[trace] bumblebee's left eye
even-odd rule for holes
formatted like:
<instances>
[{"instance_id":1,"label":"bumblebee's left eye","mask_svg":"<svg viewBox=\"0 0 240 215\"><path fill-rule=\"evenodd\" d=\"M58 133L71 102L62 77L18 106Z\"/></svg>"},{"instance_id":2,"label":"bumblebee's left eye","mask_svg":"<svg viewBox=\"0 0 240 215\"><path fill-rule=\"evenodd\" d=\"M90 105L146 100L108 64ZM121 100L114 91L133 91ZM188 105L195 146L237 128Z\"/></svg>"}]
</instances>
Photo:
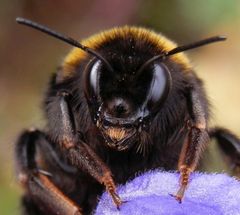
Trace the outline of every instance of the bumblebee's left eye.
<instances>
[{"instance_id":1,"label":"bumblebee's left eye","mask_svg":"<svg viewBox=\"0 0 240 215\"><path fill-rule=\"evenodd\" d=\"M88 99L91 100L97 100L97 99L99 95L99 73L101 65L101 63L100 59L89 64L87 68L87 72L85 82L85 93Z\"/></svg>"},{"instance_id":2,"label":"bumblebee's left eye","mask_svg":"<svg viewBox=\"0 0 240 215\"><path fill-rule=\"evenodd\" d=\"M164 64L160 63L154 63L152 69L153 67L153 74L149 89L147 93L146 99L144 103L145 103L148 110L152 112L153 110L154 109L161 104L167 98L171 85L171 77L170 73L168 69Z\"/></svg>"}]
</instances>

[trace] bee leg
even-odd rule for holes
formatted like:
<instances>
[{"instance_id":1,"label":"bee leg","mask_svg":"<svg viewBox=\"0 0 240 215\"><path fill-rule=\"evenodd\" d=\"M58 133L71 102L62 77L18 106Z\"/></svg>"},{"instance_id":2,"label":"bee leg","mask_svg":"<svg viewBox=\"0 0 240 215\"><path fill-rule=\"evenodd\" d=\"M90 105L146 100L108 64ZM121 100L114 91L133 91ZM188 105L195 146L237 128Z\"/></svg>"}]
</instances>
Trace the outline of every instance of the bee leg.
<instances>
[{"instance_id":1,"label":"bee leg","mask_svg":"<svg viewBox=\"0 0 240 215\"><path fill-rule=\"evenodd\" d=\"M58 136L58 142L60 145L62 150L69 160L71 164L82 170L86 171L99 182L105 186L107 191L111 196L118 209L122 202L116 191L116 187L112 177L111 171L109 169L104 163L97 155L86 143L82 141L75 129L74 120L72 117L73 115L70 108L68 104L69 94L65 92L61 92L59 95L59 105L60 111L59 117L60 117L58 121L62 123L61 126L61 130Z\"/></svg>"},{"instance_id":2,"label":"bee leg","mask_svg":"<svg viewBox=\"0 0 240 215\"><path fill-rule=\"evenodd\" d=\"M190 110L189 110L191 118L188 122L188 133L185 139L180 155L178 165L178 169L180 172L180 187L176 194L174 197L181 203L188 185L190 175L195 169L199 160L201 153L206 146L209 141L209 137L207 129L207 119L206 115L207 115L205 107L206 101L203 100L201 94L201 90L192 89L188 100L189 104Z\"/></svg>"},{"instance_id":3,"label":"bee leg","mask_svg":"<svg viewBox=\"0 0 240 215\"><path fill-rule=\"evenodd\" d=\"M218 127L216 128L211 128L209 132L210 138L216 138L218 144L220 148L224 155L226 155L227 161L230 164L232 172L233 175L238 177L239 179L240 177L240 140L238 137L228 130L224 128L220 128Z\"/></svg>"},{"instance_id":4,"label":"bee leg","mask_svg":"<svg viewBox=\"0 0 240 215\"><path fill-rule=\"evenodd\" d=\"M39 169L38 162L36 159L36 150L39 145L48 143L44 139L45 135L41 131L35 130L31 130L25 132L20 136L16 145L15 154L16 152L16 160L18 180L26 192L25 196L23 199L24 210L24 214L42 214L41 209L45 211L51 211L58 214L81 214L81 209L71 200L66 196L53 184L49 178L51 174L45 171ZM44 153L43 155L40 150L40 157L44 160Z\"/></svg>"}]
</instances>

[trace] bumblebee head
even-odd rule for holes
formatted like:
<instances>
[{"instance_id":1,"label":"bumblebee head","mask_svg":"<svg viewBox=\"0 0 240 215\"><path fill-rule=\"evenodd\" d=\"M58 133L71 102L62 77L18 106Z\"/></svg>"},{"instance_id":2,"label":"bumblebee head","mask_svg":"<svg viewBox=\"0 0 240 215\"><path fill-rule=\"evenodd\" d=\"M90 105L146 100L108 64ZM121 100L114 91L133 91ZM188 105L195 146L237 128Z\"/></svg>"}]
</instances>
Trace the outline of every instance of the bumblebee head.
<instances>
[{"instance_id":1,"label":"bumblebee head","mask_svg":"<svg viewBox=\"0 0 240 215\"><path fill-rule=\"evenodd\" d=\"M139 55L129 57L128 55L120 57L120 53L116 55L117 57L106 58L114 69L110 72L101 60L95 58L90 61L85 70L85 95L88 101L89 109L92 109L92 119L102 133L108 145L119 150L125 150L135 143L138 133L144 132L143 130L147 131L151 120L164 103L167 98L170 91L172 82L169 70L165 64L161 62L152 62L149 64L142 63L143 58L148 59L147 53L142 52L141 56L146 55L145 57L138 57Z\"/></svg>"},{"instance_id":2,"label":"bumblebee head","mask_svg":"<svg viewBox=\"0 0 240 215\"><path fill-rule=\"evenodd\" d=\"M111 71L106 64L96 57L91 58L85 68L84 75L85 94L92 114L92 119L103 135L107 145L120 151L131 148L144 132L148 132L151 123L156 114L160 111L169 95L172 87L172 74L170 70L170 66L172 59L170 60L169 56L176 54L184 50L214 41L219 39L219 37L212 38L189 45L175 48L174 44L170 42L166 38L146 29L131 27L122 27L102 33L102 38L93 40L95 44L89 43L97 52L101 54L111 67ZM179 61L184 61L181 55Z\"/></svg>"}]
</instances>

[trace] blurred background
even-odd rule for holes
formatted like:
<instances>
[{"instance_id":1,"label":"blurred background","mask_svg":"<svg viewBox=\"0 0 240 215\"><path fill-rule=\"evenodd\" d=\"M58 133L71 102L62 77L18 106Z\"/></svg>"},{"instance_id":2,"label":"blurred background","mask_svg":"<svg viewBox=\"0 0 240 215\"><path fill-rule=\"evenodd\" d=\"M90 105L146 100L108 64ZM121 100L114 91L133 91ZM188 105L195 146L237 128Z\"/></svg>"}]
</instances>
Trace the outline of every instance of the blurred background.
<instances>
[{"instance_id":1,"label":"blurred background","mask_svg":"<svg viewBox=\"0 0 240 215\"><path fill-rule=\"evenodd\" d=\"M94 0L90 1L76 0L69 1L65 0L22 0L14 1L0 0L0 64L1 68L0 73L0 214L7 215L19 214L19 205L18 201L21 191L16 183L14 172L13 152L15 139L21 130L32 126L43 127L45 122L41 109L41 104L44 92L50 76L71 48L64 43L28 28L15 24L15 17L22 16L44 24L77 39L81 39L107 28L123 25L138 25L151 28L164 34L178 43L182 44L218 34L222 34L228 37L227 41L191 51L187 53L200 76L204 81L212 106L213 118L210 124L226 126L240 136L240 115L239 111L240 101L240 0L220 0L198 1L170 0L166 1L154 0ZM222 172L223 168L217 157L209 162L207 166L209 170Z\"/></svg>"}]
</instances>

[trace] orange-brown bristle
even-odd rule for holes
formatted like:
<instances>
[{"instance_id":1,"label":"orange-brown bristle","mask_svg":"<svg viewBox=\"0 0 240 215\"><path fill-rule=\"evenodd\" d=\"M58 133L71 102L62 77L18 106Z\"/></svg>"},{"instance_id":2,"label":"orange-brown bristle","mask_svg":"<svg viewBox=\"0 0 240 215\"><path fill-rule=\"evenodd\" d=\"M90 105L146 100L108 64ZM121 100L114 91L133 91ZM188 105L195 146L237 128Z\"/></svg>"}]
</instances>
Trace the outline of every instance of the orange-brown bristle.
<instances>
[{"instance_id":1,"label":"orange-brown bristle","mask_svg":"<svg viewBox=\"0 0 240 215\"><path fill-rule=\"evenodd\" d=\"M106 130L106 134L112 139L116 140L120 140L124 138L125 137L127 133L126 133L125 129L121 128L110 128Z\"/></svg>"}]
</instances>

